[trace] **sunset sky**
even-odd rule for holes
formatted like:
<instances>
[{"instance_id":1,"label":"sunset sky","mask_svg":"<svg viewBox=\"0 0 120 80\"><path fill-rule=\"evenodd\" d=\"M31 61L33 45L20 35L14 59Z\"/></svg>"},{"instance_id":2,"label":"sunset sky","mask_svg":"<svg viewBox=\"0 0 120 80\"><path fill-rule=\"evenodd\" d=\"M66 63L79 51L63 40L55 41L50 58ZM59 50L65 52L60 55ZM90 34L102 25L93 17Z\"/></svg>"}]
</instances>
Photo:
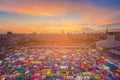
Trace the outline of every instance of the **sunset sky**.
<instances>
[{"instance_id":1,"label":"sunset sky","mask_svg":"<svg viewBox=\"0 0 120 80\"><path fill-rule=\"evenodd\" d=\"M108 28L112 29L110 28L120 29L120 0L0 0L0 33L4 33L7 31L11 31L17 33L30 33L34 32L39 33L54 33L59 32L62 30L64 30L66 32L80 32L87 31L102 30Z\"/></svg>"}]
</instances>

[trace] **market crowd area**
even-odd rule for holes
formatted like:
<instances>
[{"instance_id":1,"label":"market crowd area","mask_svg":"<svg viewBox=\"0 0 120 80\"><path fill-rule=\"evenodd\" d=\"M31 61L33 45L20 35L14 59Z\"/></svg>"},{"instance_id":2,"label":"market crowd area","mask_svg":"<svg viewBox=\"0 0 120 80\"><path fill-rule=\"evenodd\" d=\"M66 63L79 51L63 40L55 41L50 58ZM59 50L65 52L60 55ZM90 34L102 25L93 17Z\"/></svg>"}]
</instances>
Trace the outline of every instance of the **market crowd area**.
<instances>
[{"instance_id":1,"label":"market crowd area","mask_svg":"<svg viewBox=\"0 0 120 80\"><path fill-rule=\"evenodd\" d=\"M98 50L92 49L81 48L77 49L44 49L34 48L28 49L24 47L22 48L17 48L11 51L12 50L8 50L9 55L7 55L7 57L0 61L0 80L120 80L120 59L116 59L112 57L110 57L107 53L96 51Z\"/></svg>"}]
</instances>

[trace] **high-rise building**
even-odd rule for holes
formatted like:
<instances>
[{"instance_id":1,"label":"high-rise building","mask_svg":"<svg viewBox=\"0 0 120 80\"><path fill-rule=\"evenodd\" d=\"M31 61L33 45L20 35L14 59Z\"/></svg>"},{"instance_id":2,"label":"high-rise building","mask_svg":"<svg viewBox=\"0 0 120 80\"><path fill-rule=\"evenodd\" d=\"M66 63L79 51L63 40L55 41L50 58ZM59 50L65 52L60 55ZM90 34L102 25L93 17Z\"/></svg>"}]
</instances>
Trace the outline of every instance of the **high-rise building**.
<instances>
[{"instance_id":1,"label":"high-rise building","mask_svg":"<svg viewBox=\"0 0 120 80\"><path fill-rule=\"evenodd\" d=\"M120 29L106 29L107 39L110 40L115 40L120 41Z\"/></svg>"},{"instance_id":2,"label":"high-rise building","mask_svg":"<svg viewBox=\"0 0 120 80\"><path fill-rule=\"evenodd\" d=\"M63 31L62 29L61 34L65 34L64 29Z\"/></svg>"},{"instance_id":3,"label":"high-rise building","mask_svg":"<svg viewBox=\"0 0 120 80\"><path fill-rule=\"evenodd\" d=\"M9 31L7 33L8 36L11 36L13 33Z\"/></svg>"}]
</instances>

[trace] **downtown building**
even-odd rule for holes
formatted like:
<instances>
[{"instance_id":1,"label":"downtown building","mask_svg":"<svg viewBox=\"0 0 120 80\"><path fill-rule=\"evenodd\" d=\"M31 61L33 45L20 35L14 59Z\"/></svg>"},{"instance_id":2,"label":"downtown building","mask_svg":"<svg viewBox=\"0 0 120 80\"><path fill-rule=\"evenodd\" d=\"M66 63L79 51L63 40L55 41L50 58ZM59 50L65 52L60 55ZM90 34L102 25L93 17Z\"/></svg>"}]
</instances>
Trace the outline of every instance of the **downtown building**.
<instances>
[{"instance_id":1,"label":"downtown building","mask_svg":"<svg viewBox=\"0 0 120 80\"><path fill-rule=\"evenodd\" d=\"M120 58L120 30L116 29L110 29L108 30L107 28L106 32L107 36L107 39L105 40L101 40L97 42L96 41L96 45L97 49L104 51L108 53L112 56L119 58Z\"/></svg>"}]
</instances>

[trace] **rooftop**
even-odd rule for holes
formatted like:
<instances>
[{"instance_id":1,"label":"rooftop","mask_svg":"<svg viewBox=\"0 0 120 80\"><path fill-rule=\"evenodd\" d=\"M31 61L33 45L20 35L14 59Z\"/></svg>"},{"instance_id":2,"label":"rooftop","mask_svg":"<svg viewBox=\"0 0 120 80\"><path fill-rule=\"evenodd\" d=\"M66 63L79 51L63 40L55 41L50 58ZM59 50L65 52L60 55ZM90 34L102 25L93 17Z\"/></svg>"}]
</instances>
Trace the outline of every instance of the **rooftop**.
<instances>
[{"instance_id":1,"label":"rooftop","mask_svg":"<svg viewBox=\"0 0 120 80\"><path fill-rule=\"evenodd\" d=\"M96 42L96 44L104 48L111 48L120 47L120 41L112 40L103 40Z\"/></svg>"},{"instance_id":2,"label":"rooftop","mask_svg":"<svg viewBox=\"0 0 120 80\"><path fill-rule=\"evenodd\" d=\"M120 51L113 49L109 50L108 51L108 52L113 53L120 56Z\"/></svg>"},{"instance_id":3,"label":"rooftop","mask_svg":"<svg viewBox=\"0 0 120 80\"><path fill-rule=\"evenodd\" d=\"M120 32L120 29L106 29L106 32Z\"/></svg>"}]
</instances>

